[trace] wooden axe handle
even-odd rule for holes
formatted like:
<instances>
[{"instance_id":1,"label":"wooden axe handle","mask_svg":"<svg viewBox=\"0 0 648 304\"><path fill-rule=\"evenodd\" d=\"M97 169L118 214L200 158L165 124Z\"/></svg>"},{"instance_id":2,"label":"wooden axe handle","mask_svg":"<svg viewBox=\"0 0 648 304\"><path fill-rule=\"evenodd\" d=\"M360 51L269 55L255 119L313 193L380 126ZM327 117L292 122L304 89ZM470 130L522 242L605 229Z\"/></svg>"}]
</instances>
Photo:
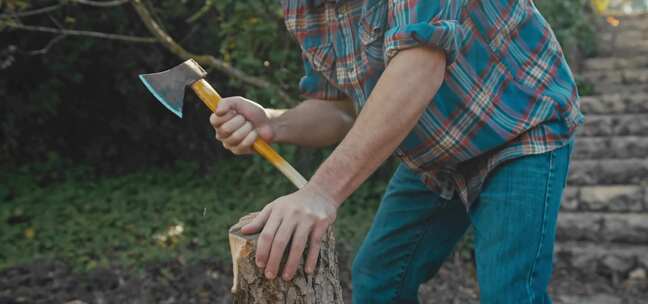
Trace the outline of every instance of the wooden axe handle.
<instances>
[{"instance_id":1,"label":"wooden axe handle","mask_svg":"<svg viewBox=\"0 0 648 304\"><path fill-rule=\"evenodd\" d=\"M283 158L267 143L259 137L253 144L253 149L259 154L267 160L286 176L297 188L302 188L308 181L293 167ZM219 95L207 81L202 78L191 86L194 91L213 113L222 99Z\"/></svg>"}]
</instances>

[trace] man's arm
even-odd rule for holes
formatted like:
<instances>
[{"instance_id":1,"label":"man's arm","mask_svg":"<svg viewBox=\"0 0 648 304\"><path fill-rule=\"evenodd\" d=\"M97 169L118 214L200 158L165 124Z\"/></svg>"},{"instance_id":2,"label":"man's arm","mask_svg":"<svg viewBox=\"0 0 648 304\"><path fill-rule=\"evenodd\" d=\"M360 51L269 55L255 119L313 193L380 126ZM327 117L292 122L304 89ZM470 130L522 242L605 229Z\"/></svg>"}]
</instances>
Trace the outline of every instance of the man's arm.
<instances>
[{"instance_id":1,"label":"man's arm","mask_svg":"<svg viewBox=\"0 0 648 304\"><path fill-rule=\"evenodd\" d=\"M354 118L354 110L351 100L332 101L313 99L304 101L294 108L289 110L270 110L271 124L275 133L274 142L281 143L285 143L317 148L328 146L339 143L352 127Z\"/></svg>"},{"instance_id":2,"label":"man's arm","mask_svg":"<svg viewBox=\"0 0 648 304\"><path fill-rule=\"evenodd\" d=\"M446 66L444 53L438 50L420 47L402 51L393 59L382 76L357 119L356 123L342 142L326 161L320 167L310 181L311 184L329 196L339 205L365 181L393 152L417 123L422 113L436 94L444 79Z\"/></svg>"},{"instance_id":3,"label":"man's arm","mask_svg":"<svg viewBox=\"0 0 648 304\"><path fill-rule=\"evenodd\" d=\"M211 123L216 131L216 138L222 142L224 147L236 154L248 154L253 153L251 146L259 136L271 143L286 143L312 147L322 147L332 145L340 142L352 126L354 110L350 100L334 101L311 99L304 101L294 108L289 110L265 109L256 103L241 97L230 97L224 99L210 118Z\"/></svg>"},{"instance_id":4,"label":"man's arm","mask_svg":"<svg viewBox=\"0 0 648 304\"><path fill-rule=\"evenodd\" d=\"M390 62L353 126L342 142L322 165L304 188L292 194L280 198L265 207L253 221L241 230L245 233L254 233L263 228L257 244L257 265L265 270L266 277L272 278L276 276L284 251L290 241L291 246L288 259L283 271L283 279L291 279L294 274L305 247L306 241L311 240L305 268L308 273L314 271L320 247L320 241L329 225L335 220L337 207L354 191L358 188L395 149L413 128L429 103L436 94L444 79L446 66L445 53L436 49L419 47L400 51Z\"/></svg>"}]
</instances>

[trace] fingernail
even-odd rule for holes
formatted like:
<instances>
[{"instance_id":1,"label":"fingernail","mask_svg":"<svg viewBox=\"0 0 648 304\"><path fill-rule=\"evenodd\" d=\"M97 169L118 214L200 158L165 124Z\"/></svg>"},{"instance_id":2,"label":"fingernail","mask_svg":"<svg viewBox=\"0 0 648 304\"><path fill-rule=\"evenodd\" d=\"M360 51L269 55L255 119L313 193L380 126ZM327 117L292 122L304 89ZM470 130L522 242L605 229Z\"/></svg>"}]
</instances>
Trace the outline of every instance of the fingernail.
<instances>
[{"instance_id":1,"label":"fingernail","mask_svg":"<svg viewBox=\"0 0 648 304\"><path fill-rule=\"evenodd\" d=\"M269 271L267 271L266 273L265 271L266 278L269 279L273 279L273 273Z\"/></svg>"},{"instance_id":2,"label":"fingernail","mask_svg":"<svg viewBox=\"0 0 648 304\"><path fill-rule=\"evenodd\" d=\"M291 279L289 275L285 274L283 276L284 281L290 281L290 279Z\"/></svg>"},{"instance_id":3,"label":"fingernail","mask_svg":"<svg viewBox=\"0 0 648 304\"><path fill-rule=\"evenodd\" d=\"M307 267L306 269L306 273L311 274L312 274L313 270L311 267Z\"/></svg>"},{"instance_id":4,"label":"fingernail","mask_svg":"<svg viewBox=\"0 0 648 304\"><path fill-rule=\"evenodd\" d=\"M264 268L264 264L262 262L258 261L257 260L256 265L260 268Z\"/></svg>"}]
</instances>

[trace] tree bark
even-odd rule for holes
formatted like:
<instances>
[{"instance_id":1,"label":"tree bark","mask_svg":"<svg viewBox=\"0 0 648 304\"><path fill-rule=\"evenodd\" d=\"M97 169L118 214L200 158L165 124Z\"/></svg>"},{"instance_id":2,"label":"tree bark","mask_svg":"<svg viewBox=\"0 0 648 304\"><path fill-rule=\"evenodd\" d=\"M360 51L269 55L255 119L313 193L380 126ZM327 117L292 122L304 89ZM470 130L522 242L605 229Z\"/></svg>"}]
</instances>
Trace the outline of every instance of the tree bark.
<instances>
[{"instance_id":1,"label":"tree bark","mask_svg":"<svg viewBox=\"0 0 648 304\"><path fill-rule=\"evenodd\" d=\"M293 279L288 283L279 277L269 281L255 264L255 251L258 234L252 235L245 235L240 232L240 228L252 220L256 214L252 213L241 218L238 223L229 229L229 239L233 262L234 280L232 290L234 304L272 304L276 303L295 304L343 304L342 291L338 276L338 262L335 247L334 231L331 226L322 242L318 264L314 273L310 275L305 273L304 268L303 258ZM287 254L285 254L281 267L287 258Z\"/></svg>"}]
</instances>

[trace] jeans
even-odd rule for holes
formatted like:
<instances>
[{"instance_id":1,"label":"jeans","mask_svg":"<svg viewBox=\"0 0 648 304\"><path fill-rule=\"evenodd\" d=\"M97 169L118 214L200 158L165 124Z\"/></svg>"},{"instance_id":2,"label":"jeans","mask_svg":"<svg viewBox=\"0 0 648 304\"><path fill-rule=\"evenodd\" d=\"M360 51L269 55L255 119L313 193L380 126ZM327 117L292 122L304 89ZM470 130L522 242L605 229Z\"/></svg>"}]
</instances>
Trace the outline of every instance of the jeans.
<instances>
[{"instance_id":1,"label":"jeans","mask_svg":"<svg viewBox=\"0 0 648 304\"><path fill-rule=\"evenodd\" d=\"M475 252L481 303L515 304L526 303L552 303L547 291L552 272L552 263L557 217L567 176L572 144L547 153L527 156L504 163L493 171L486 180L478 199L468 211L458 199L445 200L425 186L414 172L402 165L397 170L390 182L370 229L353 262L352 273L353 303L359 304L372 303L418 303L418 287L435 274L471 224L475 233Z\"/></svg>"}]
</instances>

